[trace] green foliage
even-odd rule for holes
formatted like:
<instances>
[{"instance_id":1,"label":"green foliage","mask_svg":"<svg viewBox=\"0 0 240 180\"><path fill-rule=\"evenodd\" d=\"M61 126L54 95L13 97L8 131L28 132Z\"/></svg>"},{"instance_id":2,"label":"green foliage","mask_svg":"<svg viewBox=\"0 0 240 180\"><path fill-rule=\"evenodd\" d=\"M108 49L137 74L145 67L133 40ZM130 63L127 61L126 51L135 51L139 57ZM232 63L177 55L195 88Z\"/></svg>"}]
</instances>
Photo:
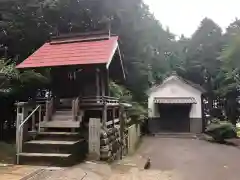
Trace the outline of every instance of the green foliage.
<instances>
[{"instance_id":1,"label":"green foliage","mask_svg":"<svg viewBox=\"0 0 240 180\"><path fill-rule=\"evenodd\" d=\"M237 135L240 139L240 128L237 128Z\"/></svg>"},{"instance_id":2,"label":"green foliage","mask_svg":"<svg viewBox=\"0 0 240 180\"><path fill-rule=\"evenodd\" d=\"M21 87L26 87L26 86L30 87L34 85L41 84L45 84L49 83L49 78L45 76L40 73L36 72L33 70L29 70L21 72L15 68L15 63L9 63L11 62L10 60L6 62L3 58L1 61L0 59L0 72L1 76L0 79L0 89L5 90L3 89L8 89L10 88L12 90Z\"/></svg>"},{"instance_id":3,"label":"green foliage","mask_svg":"<svg viewBox=\"0 0 240 180\"><path fill-rule=\"evenodd\" d=\"M119 98L120 102L122 103L126 103L131 104L131 107L127 110L129 111L129 115L135 123L136 122L143 121L147 116L147 112L145 107L139 103L138 102L134 102L130 91L128 90L123 86L119 85L112 81L110 83L110 91L113 96Z\"/></svg>"},{"instance_id":4,"label":"green foliage","mask_svg":"<svg viewBox=\"0 0 240 180\"><path fill-rule=\"evenodd\" d=\"M9 79L17 79L18 77L18 73L16 69L15 70L15 65L14 63L10 63L10 64L3 59L0 59L0 73L5 76L6 80Z\"/></svg>"},{"instance_id":5,"label":"green foliage","mask_svg":"<svg viewBox=\"0 0 240 180\"><path fill-rule=\"evenodd\" d=\"M16 69L15 68L15 64L8 64L4 59L0 59L0 91L1 93L5 93L11 91L11 85L10 85L12 81L18 79L18 73Z\"/></svg>"},{"instance_id":6,"label":"green foliage","mask_svg":"<svg viewBox=\"0 0 240 180\"><path fill-rule=\"evenodd\" d=\"M146 119L148 115L147 108L139 103L137 102L130 102L132 106L129 110L129 114L134 122L142 122Z\"/></svg>"},{"instance_id":7,"label":"green foliage","mask_svg":"<svg viewBox=\"0 0 240 180\"><path fill-rule=\"evenodd\" d=\"M130 91L128 90L123 86L119 85L112 81L111 80L109 85L110 87L110 92L113 97L117 97L120 101L121 102L125 103L132 102L132 95Z\"/></svg>"},{"instance_id":8,"label":"green foliage","mask_svg":"<svg viewBox=\"0 0 240 180\"><path fill-rule=\"evenodd\" d=\"M218 90L220 94L225 95L229 93L229 92L236 91L237 88L240 83L240 61L239 63L240 55L240 32L237 34L235 34L235 38L232 40L230 42L224 49L221 54L220 58L222 62L222 67L221 65L222 73L221 71L222 79L221 86Z\"/></svg>"},{"instance_id":9,"label":"green foliage","mask_svg":"<svg viewBox=\"0 0 240 180\"><path fill-rule=\"evenodd\" d=\"M223 142L227 139L235 138L237 137L237 133L236 129L232 123L225 121L214 120L211 124L207 126L205 133L208 135L209 135L217 142Z\"/></svg>"}]
</instances>

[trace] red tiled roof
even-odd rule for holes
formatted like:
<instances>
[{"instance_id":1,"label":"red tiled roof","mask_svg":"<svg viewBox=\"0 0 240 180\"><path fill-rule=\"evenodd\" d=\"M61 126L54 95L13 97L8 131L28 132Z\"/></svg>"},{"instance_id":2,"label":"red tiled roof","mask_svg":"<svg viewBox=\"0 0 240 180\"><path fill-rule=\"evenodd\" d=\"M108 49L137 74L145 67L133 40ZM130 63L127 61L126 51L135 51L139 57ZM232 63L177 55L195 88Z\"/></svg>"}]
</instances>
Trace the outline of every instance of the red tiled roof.
<instances>
[{"instance_id":1,"label":"red tiled roof","mask_svg":"<svg viewBox=\"0 0 240 180\"><path fill-rule=\"evenodd\" d=\"M96 40L88 41L70 42L50 43L46 43L24 61L17 66L17 68L26 68L47 67L60 66L73 65L96 64L106 64L110 62L118 46L117 42L118 38L117 36L113 36L108 39Z\"/></svg>"}]
</instances>

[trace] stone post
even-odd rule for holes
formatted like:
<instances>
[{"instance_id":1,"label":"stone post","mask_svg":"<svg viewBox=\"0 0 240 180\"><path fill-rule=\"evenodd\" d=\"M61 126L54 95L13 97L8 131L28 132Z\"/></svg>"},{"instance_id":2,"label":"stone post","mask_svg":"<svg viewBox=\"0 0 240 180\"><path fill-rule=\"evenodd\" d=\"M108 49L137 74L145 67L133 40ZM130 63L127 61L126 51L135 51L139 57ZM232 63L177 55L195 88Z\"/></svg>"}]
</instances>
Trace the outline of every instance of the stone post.
<instances>
[{"instance_id":1,"label":"stone post","mask_svg":"<svg viewBox=\"0 0 240 180\"><path fill-rule=\"evenodd\" d=\"M96 118L90 118L89 123L89 156L91 160L100 160L100 138L101 124L101 120Z\"/></svg>"}]
</instances>

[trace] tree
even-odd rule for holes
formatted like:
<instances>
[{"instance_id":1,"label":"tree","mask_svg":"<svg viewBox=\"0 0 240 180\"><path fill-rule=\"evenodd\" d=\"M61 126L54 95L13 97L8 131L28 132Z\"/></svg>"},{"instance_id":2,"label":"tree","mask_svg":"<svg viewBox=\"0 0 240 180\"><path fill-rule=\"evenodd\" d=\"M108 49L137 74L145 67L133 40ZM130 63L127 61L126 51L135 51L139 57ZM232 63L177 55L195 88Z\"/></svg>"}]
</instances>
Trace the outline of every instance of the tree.
<instances>
[{"instance_id":1,"label":"tree","mask_svg":"<svg viewBox=\"0 0 240 180\"><path fill-rule=\"evenodd\" d=\"M220 27L213 21L210 19L206 18L202 20L202 21L199 27L193 35L189 40L183 37L179 41L183 43L183 55L180 56L184 59L181 67L178 72L185 78L203 86L208 93L204 95L207 100L207 108L209 113L212 113L213 106L213 102L216 98L214 91L216 89L215 85L215 81L220 69L221 64L218 58L220 53L222 49L223 44L222 31Z\"/></svg>"},{"instance_id":2,"label":"tree","mask_svg":"<svg viewBox=\"0 0 240 180\"><path fill-rule=\"evenodd\" d=\"M240 33L236 34L234 39L225 47L221 54L220 58L222 62L221 70L222 70L220 74L219 73L220 78L218 78L222 81L219 81L218 93L219 93L226 99L226 103L225 110L229 119L235 125L236 125L238 110L238 102L237 102L239 94L240 74L240 64L239 60L240 56Z\"/></svg>"},{"instance_id":3,"label":"tree","mask_svg":"<svg viewBox=\"0 0 240 180\"><path fill-rule=\"evenodd\" d=\"M205 86L206 89L211 90L211 79L217 74L217 70L220 66L220 62L218 59L220 51L221 53L222 45L222 31L220 27L214 22L210 19L207 18L203 19L200 26L194 34L189 42L186 58L186 66L184 67L187 67L189 72L194 79L192 80L200 84Z\"/></svg>"}]
</instances>

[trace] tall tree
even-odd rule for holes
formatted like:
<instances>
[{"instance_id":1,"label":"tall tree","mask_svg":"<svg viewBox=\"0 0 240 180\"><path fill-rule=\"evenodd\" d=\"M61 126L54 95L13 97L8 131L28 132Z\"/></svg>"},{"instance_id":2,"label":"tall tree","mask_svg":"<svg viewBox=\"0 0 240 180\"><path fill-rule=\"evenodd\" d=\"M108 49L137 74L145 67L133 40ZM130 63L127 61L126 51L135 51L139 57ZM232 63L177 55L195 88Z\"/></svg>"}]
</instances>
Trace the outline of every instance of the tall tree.
<instances>
[{"instance_id":1,"label":"tall tree","mask_svg":"<svg viewBox=\"0 0 240 180\"><path fill-rule=\"evenodd\" d=\"M214 22L210 19L206 18L202 20L202 21L199 28L197 30L193 35L189 43L186 60L186 66L194 79L192 80L200 84L205 85L205 89L206 88L210 90L208 86L210 86L209 82L211 82L211 78L215 76L217 72L216 72L218 68L220 65L220 63L218 59L220 53L222 49L222 31L220 27Z\"/></svg>"},{"instance_id":2,"label":"tall tree","mask_svg":"<svg viewBox=\"0 0 240 180\"><path fill-rule=\"evenodd\" d=\"M240 56L240 33L236 34L235 35L235 36L227 46L226 44L226 46L221 54L220 58L222 62L220 77L219 78L218 91L224 98L225 96L225 103L226 101L225 108L226 114L229 119L234 124L236 124L238 112L238 98L239 94L240 74L240 64L239 60Z\"/></svg>"},{"instance_id":3,"label":"tall tree","mask_svg":"<svg viewBox=\"0 0 240 180\"><path fill-rule=\"evenodd\" d=\"M222 49L223 44L222 43L222 31L220 27L214 22L210 19L206 18L202 20L202 21L199 27L193 35L191 39L183 41L185 44L184 51L182 51L186 54L181 56L186 58L185 59L183 67L185 67L181 71L181 73L185 78L203 86L208 92L206 97L208 101L208 111L212 112L213 105L213 101L215 98L215 92L214 94L215 85L214 81L215 81L217 75L218 75L221 64L218 58Z\"/></svg>"}]
</instances>

